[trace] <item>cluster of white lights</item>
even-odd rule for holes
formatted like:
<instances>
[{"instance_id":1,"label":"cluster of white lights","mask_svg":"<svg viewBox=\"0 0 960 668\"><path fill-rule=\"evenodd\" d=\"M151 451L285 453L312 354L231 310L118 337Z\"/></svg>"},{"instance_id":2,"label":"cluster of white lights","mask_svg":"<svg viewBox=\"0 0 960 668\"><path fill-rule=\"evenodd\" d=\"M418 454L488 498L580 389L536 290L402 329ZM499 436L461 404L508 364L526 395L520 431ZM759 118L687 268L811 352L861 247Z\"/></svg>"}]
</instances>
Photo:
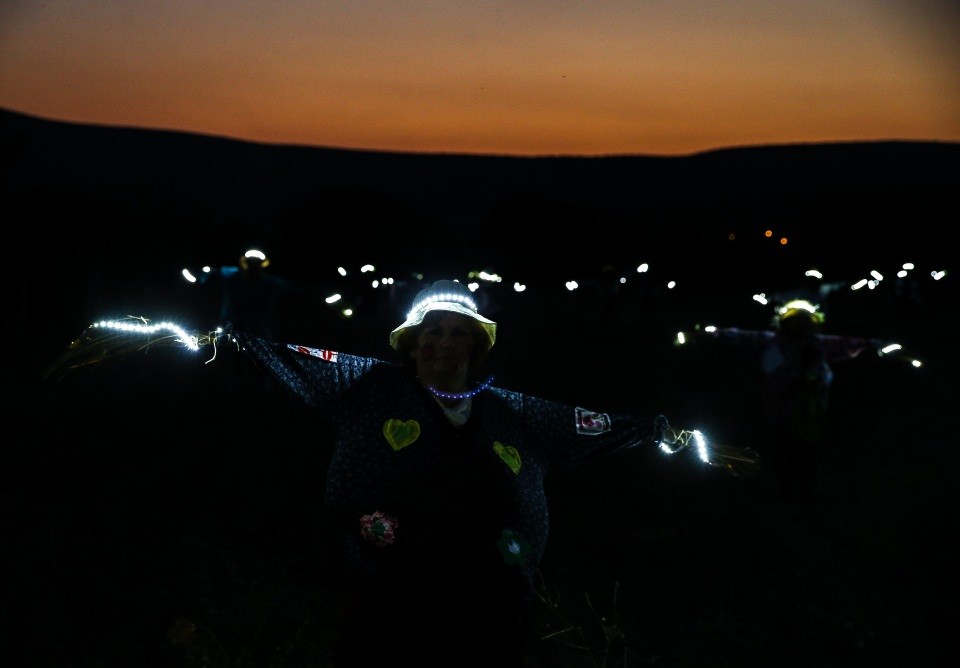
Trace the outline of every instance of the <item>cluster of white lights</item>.
<instances>
[{"instance_id":1,"label":"cluster of white lights","mask_svg":"<svg viewBox=\"0 0 960 668\"><path fill-rule=\"evenodd\" d=\"M431 304L438 303L456 303L465 306L473 312L477 312L478 308L475 302L463 295L455 294L441 294L426 298L414 305L414 306L408 314L407 318L412 319L420 312L426 310Z\"/></svg>"},{"instance_id":2,"label":"cluster of white lights","mask_svg":"<svg viewBox=\"0 0 960 668\"><path fill-rule=\"evenodd\" d=\"M850 286L850 290L858 290L864 287L874 290L884 278L880 271L870 270L870 278L863 278ZM492 283L500 283L504 279L498 274L485 270L469 272L469 277ZM371 289L376 289L393 285L396 281L391 277L370 280ZM904 279L914 268L913 263L904 263L897 276ZM564 285L569 292L577 291L581 287L577 280L567 280ZM814 267L805 271L805 276L823 280L823 274ZM766 306L769 302L767 296L762 292L753 295L752 300ZM183 279L195 284L198 280L186 267L182 271ZM255 257L265 261L265 255L260 251L252 249L245 253L245 257ZM512 286L514 293L527 292L527 285L517 281ZM326 297L326 303L331 304L342 301L343 297L339 293ZM645 262L636 266L636 273L646 273L650 271L650 265ZM931 278L938 281L946 276L946 271L930 271ZM361 274L375 271L374 264L363 264L360 269ZM476 292L481 286L480 282L472 281L466 285L471 292ZM338 266L337 271L341 277L346 277L349 272L344 266ZM666 283L667 289L674 290L677 286L677 282L672 280ZM354 310L344 307L340 312L345 316L351 316ZM424 277L422 273L413 273L414 279L422 281ZM620 276L618 282L622 285L627 283L627 276ZM205 266L202 271L208 274L211 270L210 266ZM476 312L476 304L465 304ZM425 306L421 304L413 308L411 313ZM450 301L449 296L445 296L442 300ZM456 298L451 301L460 302L461 298Z\"/></svg>"},{"instance_id":3,"label":"cluster of white lights","mask_svg":"<svg viewBox=\"0 0 960 668\"><path fill-rule=\"evenodd\" d=\"M705 438L700 430L691 430L693 431L682 430L676 441L670 444L663 440L658 444L660 449L667 454L675 454L688 447L691 439L694 441L698 456L704 463L710 463L709 454Z\"/></svg>"},{"instance_id":4,"label":"cluster of white lights","mask_svg":"<svg viewBox=\"0 0 960 668\"><path fill-rule=\"evenodd\" d=\"M679 331L676 336L675 344L682 345L686 343L686 335L683 331ZM718 328L714 325L708 325L702 328L704 332L710 333L714 333L718 331Z\"/></svg>"},{"instance_id":5,"label":"cluster of white lights","mask_svg":"<svg viewBox=\"0 0 960 668\"><path fill-rule=\"evenodd\" d=\"M891 343L884 346L877 351L878 356L888 355L895 352L900 352L903 348L901 344L897 343ZM911 358L907 360L912 367L919 368L923 366L923 362L915 358Z\"/></svg>"},{"instance_id":6,"label":"cluster of white lights","mask_svg":"<svg viewBox=\"0 0 960 668\"><path fill-rule=\"evenodd\" d=\"M184 279L191 283L196 283L198 279L193 274L188 268L183 268L181 272ZM209 273L213 270L209 265L205 265L207 266L202 267L202 273Z\"/></svg>"},{"instance_id":7,"label":"cluster of white lights","mask_svg":"<svg viewBox=\"0 0 960 668\"><path fill-rule=\"evenodd\" d=\"M776 308L777 313L782 316L789 311L794 310L803 310L809 313L813 314L818 312L819 308L815 305L808 301L800 299L801 300L792 300Z\"/></svg>"},{"instance_id":8,"label":"cluster of white lights","mask_svg":"<svg viewBox=\"0 0 960 668\"><path fill-rule=\"evenodd\" d=\"M154 324L148 324L147 320L135 321L102 320L95 323L91 327L148 335L166 331L175 335L176 339L192 350L199 350L198 338L190 334L180 326L170 322L162 322Z\"/></svg>"}]
</instances>

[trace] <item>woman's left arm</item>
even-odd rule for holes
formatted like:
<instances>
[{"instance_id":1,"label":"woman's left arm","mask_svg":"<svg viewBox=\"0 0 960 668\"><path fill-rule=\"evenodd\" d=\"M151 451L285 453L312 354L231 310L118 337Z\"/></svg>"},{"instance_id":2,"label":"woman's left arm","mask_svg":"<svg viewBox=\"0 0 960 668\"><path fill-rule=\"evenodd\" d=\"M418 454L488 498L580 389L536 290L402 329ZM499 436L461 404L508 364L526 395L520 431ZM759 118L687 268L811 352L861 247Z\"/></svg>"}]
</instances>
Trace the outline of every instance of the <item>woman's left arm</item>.
<instances>
[{"instance_id":1,"label":"woman's left arm","mask_svg":"<svg viewBox=\"0 0 960 668\"><path fill-rule=\"evenodd\" d=\"M691 448L702 462L723 468L739 477L759 471L760 462L757 454L750 450L707 442L701 431L685 429L671 424L665 416L641 417L633 415L603 413L528 396L520 395L522 399L522 414L524 425L532 440L540 444L543 458L554 466L567 464L639 446L656 447L669 455Z\"/></svg>"}]
</instances>

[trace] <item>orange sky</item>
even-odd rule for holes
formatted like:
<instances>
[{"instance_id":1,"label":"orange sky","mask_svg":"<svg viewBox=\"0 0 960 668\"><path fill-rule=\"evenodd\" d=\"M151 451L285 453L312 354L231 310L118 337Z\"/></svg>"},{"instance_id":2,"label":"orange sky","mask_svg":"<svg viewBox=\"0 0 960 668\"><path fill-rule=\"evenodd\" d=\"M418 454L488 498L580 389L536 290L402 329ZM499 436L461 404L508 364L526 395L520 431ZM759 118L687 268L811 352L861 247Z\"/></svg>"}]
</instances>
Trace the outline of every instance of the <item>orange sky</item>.
<instances>
[{"instance_id":1,"label":"orange sky","mask_svg":"<svg viewBox=\"0 0 960 668\"><path fill-rule=\"evenodd\" d=\"M766 0L473 1L160 0L38 1L0 1L0 107L57 120L189 131L264 142L401 151L528 155L687 154L719 147L779 143L890 139L960 141L960 4L947 0L820 0L781 2Z\"/></svg>"}]
</instances>

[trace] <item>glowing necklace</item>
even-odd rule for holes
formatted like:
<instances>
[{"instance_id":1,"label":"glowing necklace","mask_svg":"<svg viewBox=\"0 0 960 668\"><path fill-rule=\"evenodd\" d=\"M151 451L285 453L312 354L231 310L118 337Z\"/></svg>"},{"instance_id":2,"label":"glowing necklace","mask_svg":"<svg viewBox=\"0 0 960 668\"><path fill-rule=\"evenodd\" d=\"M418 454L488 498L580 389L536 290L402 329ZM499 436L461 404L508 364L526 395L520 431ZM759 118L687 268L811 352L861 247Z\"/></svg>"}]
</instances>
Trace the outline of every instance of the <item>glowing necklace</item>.
<instances>
[{"instance_id":1,"label":"glowing necklace","mask_svg":"<svg viewBox=\"0 0 960 668\"><path fill-rule=\"evenodd\" d=\"M474 397L482 391L489 388L493 380L493 376L491 376L485 381L480 383L472 390L460 393L448 393L440 391L432 387L428 386L427 389L435 396L442 399L455 400L461 400Z\"/></svg>"}]
</instances>

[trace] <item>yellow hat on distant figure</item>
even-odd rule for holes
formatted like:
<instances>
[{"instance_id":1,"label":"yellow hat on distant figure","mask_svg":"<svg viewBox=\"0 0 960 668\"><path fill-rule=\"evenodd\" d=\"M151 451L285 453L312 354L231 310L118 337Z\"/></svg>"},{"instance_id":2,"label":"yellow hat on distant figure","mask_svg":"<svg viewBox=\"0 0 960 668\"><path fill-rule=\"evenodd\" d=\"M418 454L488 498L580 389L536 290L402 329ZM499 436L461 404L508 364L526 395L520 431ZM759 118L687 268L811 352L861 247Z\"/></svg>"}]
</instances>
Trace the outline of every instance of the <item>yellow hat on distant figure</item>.
<instances>
[{"instance_id":1,"label":"yellow hat on distant figure","mask_svg":"<svg viewBox=\"0 0 960 668\"><path fill-rule=\"evenodd\" d=\"M262 269L268 267L270 263L269 258L260 249L250 248L239 259L241 268L246 269L251 266L255 265Z\"/></svg>"},{"instance_id":2,"label":"yellow hat on distant figure","mask_svg":"<svg viewBox=\"0 0 960 668\"><path fill-rule=\"evenodd\" d=\"M812 322L816 324L822 324L824 320L824 314L820 310L819 306L807 300L801 299L795 299L784 304L776 309L778 323L788 319L799 316L805 316Z\"/></svg>"}]
</instances>

